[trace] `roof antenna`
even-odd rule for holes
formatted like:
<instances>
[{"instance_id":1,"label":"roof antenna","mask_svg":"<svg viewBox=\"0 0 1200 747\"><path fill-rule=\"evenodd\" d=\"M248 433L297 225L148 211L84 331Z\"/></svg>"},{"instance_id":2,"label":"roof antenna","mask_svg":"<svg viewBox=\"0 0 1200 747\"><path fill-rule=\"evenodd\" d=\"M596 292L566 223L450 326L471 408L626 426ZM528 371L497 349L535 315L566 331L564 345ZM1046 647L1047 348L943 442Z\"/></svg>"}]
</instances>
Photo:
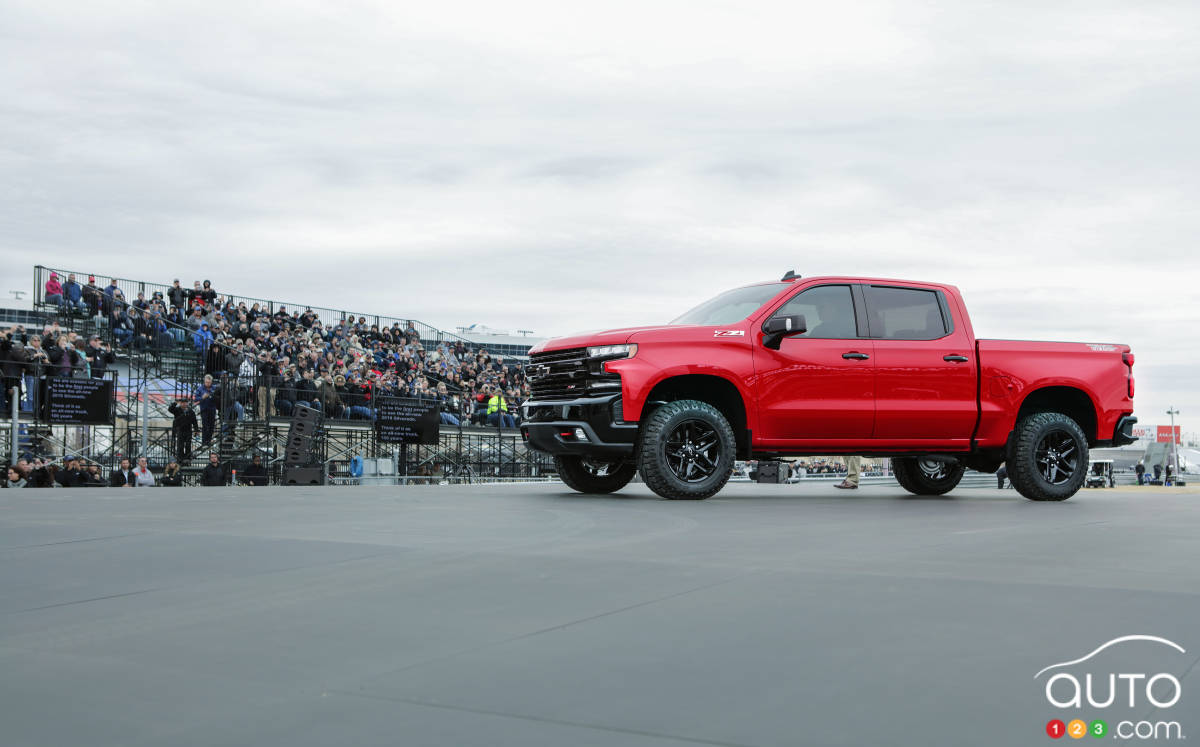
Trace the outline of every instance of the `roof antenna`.
<instances>
[{"instance_id":1,"label":"roof antenna","mask_svg":"<svg viewBox=\"0 0 1200 747\"><path fill-rule=\"evenodd\" d=\"M781 278L781 281L790 281L801 278L801 276L796 274L793 270L788 270L786 274Z\"/></svg>"}]
</instances>

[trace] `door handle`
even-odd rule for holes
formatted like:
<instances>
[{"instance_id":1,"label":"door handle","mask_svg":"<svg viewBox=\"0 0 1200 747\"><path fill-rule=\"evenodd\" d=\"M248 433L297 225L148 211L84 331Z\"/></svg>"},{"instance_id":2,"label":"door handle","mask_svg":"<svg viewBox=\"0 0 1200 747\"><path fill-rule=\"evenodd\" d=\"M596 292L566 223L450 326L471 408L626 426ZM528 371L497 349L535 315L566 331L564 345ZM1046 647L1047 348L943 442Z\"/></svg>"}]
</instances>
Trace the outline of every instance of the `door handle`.
<instances>
[{"instance_id":1,"label":"door handle","mask_svg":"<svg viewBox=\"0 0 1200 747\"><path fill-rule=\"evenodd\" d=\"M966 356L955 354L951 354L943 356L943 360L949 362L966 362L969 360Z\"/></svg>"},{"instance_id":2,"label":"door handle","mask_svg":"<svg viewBox=\"0 0 1200 747\"><path fill-rule=\"evenodd\" d=\"M841 354L844 359L850 359L865 360L869 358L869 355L867 354L856 352L849 352Z\"/></svg>"}]
</instances>

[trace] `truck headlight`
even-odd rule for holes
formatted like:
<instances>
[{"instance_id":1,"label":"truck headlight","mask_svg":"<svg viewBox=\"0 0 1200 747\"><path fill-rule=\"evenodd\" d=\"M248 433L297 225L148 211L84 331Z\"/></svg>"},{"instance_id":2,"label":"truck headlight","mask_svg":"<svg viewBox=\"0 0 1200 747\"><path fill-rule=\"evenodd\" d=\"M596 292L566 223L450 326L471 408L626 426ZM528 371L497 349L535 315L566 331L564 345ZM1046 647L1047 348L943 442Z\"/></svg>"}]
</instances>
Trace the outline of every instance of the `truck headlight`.
<instances>
[{"instance_id":1,"label":"truck headlight","mask_svg":"<svg viewBox=\"0 0 1200 747\"><path fill-rule=\"evenodd\" d=\"M588 347L587 351L589 358L607 358L611 359L622 358L631 358L636 354L638 346L635 344L622 344L615 345Z\"/></svg>"}]
</instances>

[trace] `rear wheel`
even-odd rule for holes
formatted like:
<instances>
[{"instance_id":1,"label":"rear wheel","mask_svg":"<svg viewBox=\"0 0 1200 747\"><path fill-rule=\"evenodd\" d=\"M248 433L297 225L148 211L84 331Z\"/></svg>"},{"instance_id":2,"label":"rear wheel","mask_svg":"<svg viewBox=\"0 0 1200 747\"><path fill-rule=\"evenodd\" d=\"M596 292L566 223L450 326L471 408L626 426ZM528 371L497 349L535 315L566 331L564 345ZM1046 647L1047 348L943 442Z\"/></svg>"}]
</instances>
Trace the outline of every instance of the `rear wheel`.
<instances>
[{"instance_id":1,"label":"rear wheel","mask_svg":"<svg viewBox=\"0 0 1200 747\"><path fill-rule=\"evenodd\" d=\"M1027 498L1037 501L1062 501L1074 495L1087 479L1089 453L1086 435L1075 420L1064 414L1055 412L1045 412L1027 416L1017 424L1008 467L1008 474L1015 488Z\"/></svg>"},{"instance_id":2,"label":"rear wheel","mask_svg":"<svg viewBox=\"0 0 1200 747\"><path fill-rule=\"evenodd\" d=\"M576 455L555 455L554 461L559 476L567 486L581 493L600 494L614 492L624 487L636 475L636 466L630 463L600 460Z\"/></svg>"},{"instance_id":3,"label":"rear wheel","mask_svg":"<svg viewBox=\"0 0 1200 747\"><path fill-rule=\"evenodd\" d=\"M890 459L894 475L902 487L909 492L918 495L943 495L958 485L965 471L965 466L931 459L915 457Z\"/></svg>"},{"instance_id":4,"label":"rear wheel","mask_svg":"<svg viewBox=\"0 0 1200 747\"><path fill-rule=\"evenodd\" d=\"M659 496L670 499L704 499L718 492L728 480L734 467L735 439L733 431L724 415L710 404L696 400L681 400L666 404L653 411L643 424L638 459L638 468L643 480Z\"/></svg>"}]
</instances>

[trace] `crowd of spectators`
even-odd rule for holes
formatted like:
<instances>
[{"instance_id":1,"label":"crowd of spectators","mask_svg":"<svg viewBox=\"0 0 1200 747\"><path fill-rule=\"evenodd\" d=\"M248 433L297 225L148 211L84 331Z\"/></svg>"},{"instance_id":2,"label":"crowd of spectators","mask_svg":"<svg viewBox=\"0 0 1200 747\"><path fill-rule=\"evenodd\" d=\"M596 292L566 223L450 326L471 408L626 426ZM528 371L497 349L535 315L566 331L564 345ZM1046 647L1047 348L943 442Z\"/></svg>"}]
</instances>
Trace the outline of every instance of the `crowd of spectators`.
<instances>
[{"instance_id":1,"label":"crowd of spectators","mask_svg":"<svg viewBox=\"0 0 1200 747\"><path fill-rule=\"evenodd\" d=\"M136 465L128 458L120 459L118 467L105 476L98 464L76 456L65 456L61 462L25 456L8 467L0 488L65 488L88 487L138 488L151 487L180 487L183 483L183 474L180 463L174 460L168 463L161 473L156 475L145 457L137 458ZM268 484L268 474L260 455L256 453L240 474L221 461L217 453L210 453L206 464L200 474L200 485L212 487L229 485L264 486Z\"/></svg>"},{"instance_id":2,"label":"crowd of spectators","mask_svg":"<svg viewBox=\"0 0 1200 747\"><path fill-rule=\"evenodd\" d=\"M202 448L211 441L219 417L223 430L234 427L250 409L257 417L288 416L298 404L318 408L329 418L371 420L375 418L374 403L381 397L406 397L436 402L443 425L469 424L514 427L519 421L519 405L529 394L523 365L458 341L425 347L414 324L371 325L365 316L348 316L333 324L323 323L311 308L270 310L259 303L248 304L217 292L209 280L195 281L186 289L177 278L167 290L128 301L114 279L101 288L93 275L81 286L72 273L65 283L52 272L44 290L46 302L59 305L64 312L104 318L117 344L117 349L162 350L189 344L203 372L212 377L173 405L176 427L186 427L188 408L199 407Z\"/></svg>"},{"instance_id":3,"label":"crowd of spectators","mask_svg":"<svg viewBox=\"0 0 1200 747\"><path fill-rule=\"evenodd\" d=\"M15 390L20 402L20 409L25 412L32 411L37 400L37 393L48 377L84 377L105 378L116 359L112 347L95 334L86 339L74 331L62 327L58 321L30 331L20 324L8 327L0 338L0 371L2 375L5 403L9 403Z\"/></svg>"}]
</instances>

